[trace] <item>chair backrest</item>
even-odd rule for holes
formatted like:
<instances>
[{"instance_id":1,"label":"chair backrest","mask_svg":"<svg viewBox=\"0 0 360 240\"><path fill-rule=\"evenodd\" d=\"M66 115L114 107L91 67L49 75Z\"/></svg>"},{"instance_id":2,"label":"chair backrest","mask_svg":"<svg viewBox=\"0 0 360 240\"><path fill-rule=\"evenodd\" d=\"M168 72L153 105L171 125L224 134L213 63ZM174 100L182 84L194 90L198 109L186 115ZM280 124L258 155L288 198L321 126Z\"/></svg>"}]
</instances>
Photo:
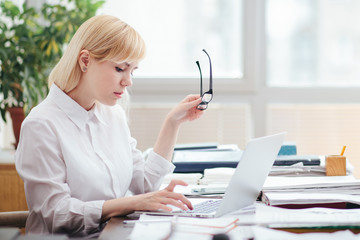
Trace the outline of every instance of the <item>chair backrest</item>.
<instances>
[{"instance_id":1,"label":"chair backrest","mask_svg":"<svg viewBox=\"0 0 360 240\"><path fill-rule=\"evenodd\" d=\"M27 218L29 214L29 211L11 211L9 212L0 212L0 227L11 227L24 228L26 223Z\"/></svg>"}]
</instances>

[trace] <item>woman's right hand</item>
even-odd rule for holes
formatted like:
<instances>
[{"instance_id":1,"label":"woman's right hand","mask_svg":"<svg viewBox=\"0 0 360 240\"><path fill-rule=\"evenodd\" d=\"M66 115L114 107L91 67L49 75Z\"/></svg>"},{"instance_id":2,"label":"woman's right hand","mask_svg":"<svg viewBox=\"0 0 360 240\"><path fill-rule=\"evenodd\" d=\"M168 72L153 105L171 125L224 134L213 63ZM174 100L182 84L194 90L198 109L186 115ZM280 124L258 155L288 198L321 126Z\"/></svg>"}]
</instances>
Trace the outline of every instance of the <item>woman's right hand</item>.
<instances>
[{"instance_id":1,"label":"woman's right hand","mask_svg":"<svg viewBox=\"0 0 360 240\"><path fill-rule=\"evenodd\" d=\"M140 210L149 211L156 211L160 210L167 211L172 211L172 208L167 205L172 205L179 208L183 210L193 209L191 202L182 194L173 192L176 185L188 186L185 182L181 180L172 180L167 187L162 190L157 191L138 195L133 197L135 201L134 202L134 211Z\"/></svg>"},{"instance_id":2,"label":"woman's right hand","mask_svg":"<svg viewBox=\"0 0 360 240\"><path fill-rule=\"evenodd\" d=\"M113 216L121 216L129 214L135 211L172 211L172 208L167 205L172 205L179 208L184 210L193 209L191 202L182 194L174 192L174 188L178 185L187 186L185 182L181 180L172 180L168 186L162 190L157 191L133 196L114 199L105 201L104 205L103 205L101 221L103 222L107 220Z\"/></svg>"}]
</instances>

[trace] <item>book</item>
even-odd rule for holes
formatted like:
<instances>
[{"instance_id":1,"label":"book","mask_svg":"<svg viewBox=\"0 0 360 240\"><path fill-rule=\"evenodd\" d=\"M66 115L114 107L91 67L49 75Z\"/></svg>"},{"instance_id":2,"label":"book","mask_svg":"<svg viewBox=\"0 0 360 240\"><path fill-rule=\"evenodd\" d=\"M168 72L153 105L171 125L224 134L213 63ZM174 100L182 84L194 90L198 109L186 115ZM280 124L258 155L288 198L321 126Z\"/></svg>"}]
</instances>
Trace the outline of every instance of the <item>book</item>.
<instances>
[{"instance_id":1,"label":"book","mask_svg":"<svg viewBox=\"0 0 360 240\"><path fill-rule=\"evenodd\" d=\"M242 155L242 151L233 145L223 145L216 148L217 149L211 148L201 149L185 150L183 149L174 151L172 159L173 164L176 166L174 173L204 173L204 169L208 169L222 167L236 168L237 165Z\"/></svg>"},{"instance_id":2,"label":"book","mask_svg":"<svg viewBox=\"0 0 360 240\"><path fill-rule=\"evenodd\" d=\"M321 162L320 156L316 155L280 155L275 159L274 166L290 166L299 163L303 163L304 166L319 166Z\"/></svg>"}]
</instances>

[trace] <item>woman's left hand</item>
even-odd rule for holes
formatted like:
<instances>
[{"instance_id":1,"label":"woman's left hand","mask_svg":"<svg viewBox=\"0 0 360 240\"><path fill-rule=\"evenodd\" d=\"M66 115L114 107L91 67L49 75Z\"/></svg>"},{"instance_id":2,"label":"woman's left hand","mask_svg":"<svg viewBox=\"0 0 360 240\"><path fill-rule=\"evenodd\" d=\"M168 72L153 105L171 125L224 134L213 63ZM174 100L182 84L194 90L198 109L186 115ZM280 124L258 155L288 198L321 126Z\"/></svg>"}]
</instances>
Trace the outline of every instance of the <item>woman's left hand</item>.
<instances>
[{"instance_id":1,"label":"woman's left hand","mask_svg":"<svg viewBox=\"0 0 360 240\"><path fill-rule=\"evenodd\" d=\"M191 121L197 119L203 114L203 110L198 110L197 107L201 102L201 97L198 95L188 95L187 97L183 99L180 103L171 110L168 115L168 119L174 123L179 124L180 124L186 121Z\"/></svg>"},{"instance_id":2,"label":"woman's left hand","mask_svg":"<svg viewBox=\"0 0 360 240\"><path fill-rule=\"evenodd\" d=\"M181 124L186 121L190 121L194 120L198 118L203 114L203 110L198 110L197 107L201 102L201 98L197 95L189 95L180 102L180 103L171 110L168 114L160 131L159 136L154 147L154 152L158 154L171 162L173 151L177 137L179 128Z\"/></svg>"}]
</instances>

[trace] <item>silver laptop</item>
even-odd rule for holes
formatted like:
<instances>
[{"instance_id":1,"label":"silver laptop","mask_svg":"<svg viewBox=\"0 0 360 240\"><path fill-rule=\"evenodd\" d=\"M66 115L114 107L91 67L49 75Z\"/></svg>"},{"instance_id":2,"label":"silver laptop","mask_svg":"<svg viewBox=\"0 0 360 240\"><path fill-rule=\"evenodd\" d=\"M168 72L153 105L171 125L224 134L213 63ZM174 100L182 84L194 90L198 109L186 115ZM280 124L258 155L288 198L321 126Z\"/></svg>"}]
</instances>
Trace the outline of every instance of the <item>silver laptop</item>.
<instances>
[{"instance_id":1,"label":"silver laptop","mask_svg":"<svg viewBox=\"0 0 360 240\"><path fill-rule=\"evenodd\" d=\"M160 211L162 212L146 212L147 214L166 215L173 215L199 217L219 217L231 212L247 207L255 202L278 154L285 138L286 132L258 138L249 141L244 151L222 199L217 199L205 201L194 205L194 210L182 211L184 210L178 210L170 212Z\"/></svg>"}]
</instances>

